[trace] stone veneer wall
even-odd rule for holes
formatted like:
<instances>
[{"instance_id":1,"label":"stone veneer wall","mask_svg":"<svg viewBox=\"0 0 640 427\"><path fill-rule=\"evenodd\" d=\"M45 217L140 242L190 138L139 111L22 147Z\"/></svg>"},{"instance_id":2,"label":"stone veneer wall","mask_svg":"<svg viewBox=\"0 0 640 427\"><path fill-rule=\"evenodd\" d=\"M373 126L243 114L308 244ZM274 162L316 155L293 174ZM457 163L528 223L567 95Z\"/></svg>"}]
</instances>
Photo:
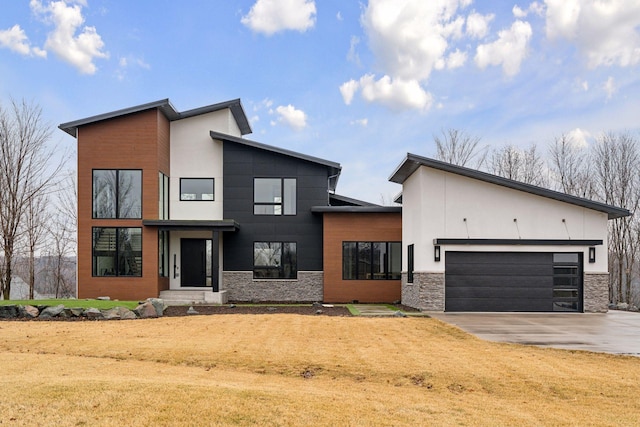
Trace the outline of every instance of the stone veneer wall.
<instances>
[{"instance_id":1,"label":"stone veneer wall","mask_svg":"<svg viewBox=\"0 0 640 427\"><path fill-rule=\"evenodd\" d=\"M584 273L583 280L583 290L584 312L608 312L609 292L609 273Z\"/></svg>"},{"instance_id":2,"label":"stone veneer wall","mask_svg":"<svg viewBox=\"0 0 640 427\"><path fill-rule=\"evenodd\" d=\"M323 271L299 271L297 279L282 280L266 279L254 280L252 271L224 271L221 290L227 290L229 301L253 301L304 302L323 301Z\"/></svg>"},{"instance_id":3,"label":"stone veneer wall","mask_svg":"<svg viewBox=\"0 0 640 427\"><path fill-rule=\"evenodd\" d=\"M445 311L445 273L426 273L414 272L413 283L407 283L407 272L402 272L402 304L425 311Z\"/></svg>"}]
</instances>

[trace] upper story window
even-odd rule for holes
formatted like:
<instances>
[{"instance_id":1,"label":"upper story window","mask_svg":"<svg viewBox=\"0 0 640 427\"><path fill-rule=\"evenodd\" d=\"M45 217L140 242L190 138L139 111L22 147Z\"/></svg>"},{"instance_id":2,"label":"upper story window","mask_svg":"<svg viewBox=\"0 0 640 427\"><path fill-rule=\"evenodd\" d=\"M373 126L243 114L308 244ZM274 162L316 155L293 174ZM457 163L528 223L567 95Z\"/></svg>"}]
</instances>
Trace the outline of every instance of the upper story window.
<instances>
[{"instance_id":1,"label":"upper story window","mask_svg":"<svg viewBox=\"0 0 640 427\"><path fill-rule=\"evenodd\" d=\"M296 178L254 178L254 215L296 215Z\"/></svg>"},{"instance_id":2,"label":"upper story window","mask_svg":"<svg viewBox=\"0 0 640 427\"><path fill-rule=\"evenodd\" d=\"M142 170L93 170L93 171L93 192L92 196L93 204L93 218L117 219L140 219L142 215Z\"/></svg>"},{"instance_id":3,"label":"upper story window","mask_svg":"<svg viewBox=\"0 0 640 427\"><path fill-rule=\"evenodd\" d=\"M180 178L180 201L214 201L214 178Z\"/></svg>"}]
</instances>

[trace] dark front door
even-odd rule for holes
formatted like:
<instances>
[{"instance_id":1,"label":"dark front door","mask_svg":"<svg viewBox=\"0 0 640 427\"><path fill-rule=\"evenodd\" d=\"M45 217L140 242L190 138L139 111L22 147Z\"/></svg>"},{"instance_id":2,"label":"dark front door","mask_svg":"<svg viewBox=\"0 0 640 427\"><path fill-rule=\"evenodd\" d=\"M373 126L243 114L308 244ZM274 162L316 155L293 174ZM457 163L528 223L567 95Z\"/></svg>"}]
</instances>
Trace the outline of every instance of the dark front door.
<instances>
[{"instance_id":1,"label":"dark front door","mask_svg":"<svg viewBox=\"0 0 640 427\"><path fill-rule=\"evenodd\" d=\"M206 286L206 270L207 262L206 239L181 239L181 286L186 286L190 287L197 286Z\"/></svg>"}]
</instances>

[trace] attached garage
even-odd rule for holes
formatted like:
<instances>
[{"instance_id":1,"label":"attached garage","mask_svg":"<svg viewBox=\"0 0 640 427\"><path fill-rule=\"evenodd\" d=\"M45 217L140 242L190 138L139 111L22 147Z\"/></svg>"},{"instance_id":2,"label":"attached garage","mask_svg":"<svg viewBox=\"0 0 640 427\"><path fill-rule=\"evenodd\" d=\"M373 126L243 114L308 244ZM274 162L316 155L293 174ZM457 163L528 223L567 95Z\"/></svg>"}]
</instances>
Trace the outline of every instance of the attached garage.
<instances>
[{"instance_id":1,"label":"attached garage","mask_svg":"<svg viewBox=\"0 0 640 427\"><path fill-rule=\"evenodd\" d=\"M582 311L582 296L583 292L582 279L582 253L474 252L465 252L447 251L445 258L445 311L488 311L495 312L518 311L544 312L551 311Z\"/></svg>"}]
</instances>

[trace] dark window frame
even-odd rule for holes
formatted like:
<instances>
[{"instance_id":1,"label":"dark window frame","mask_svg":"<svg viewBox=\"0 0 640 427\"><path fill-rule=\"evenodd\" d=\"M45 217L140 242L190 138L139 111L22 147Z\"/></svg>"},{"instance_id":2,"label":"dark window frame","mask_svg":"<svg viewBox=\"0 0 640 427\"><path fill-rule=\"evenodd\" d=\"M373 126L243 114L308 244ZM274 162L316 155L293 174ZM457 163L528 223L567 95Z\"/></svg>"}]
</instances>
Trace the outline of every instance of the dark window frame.
<instances>
[{"instance_id":1,"label":"dark window frame","mask_svg":"<svg viewBox=\"0 0 640 427\"><path fill-rule=\"evenodd\" d=\"M297 203L298 199L297 192L298 189L296 177L268 177L262 176L260 177L254 177L253 182L253 214L263 216L263 215L270 216L297 216ZM261 202L256 201L257 194L256 193L256 180L280 180L280 202ZM292 181L295 185L295 195L293 203L293 213L286 213L286 207L288 199L285 191L285 181ZM275 212L275 207L280 207L280 213L262 213L256 212L256 207L260 206L273 206Z\"/></svg>"},{"instance_id":2,"label":"dark window frame","mask_svg":"<svg viewBox=\"0 0 640 427\"><path fill-rule=\"evenodd\" d=\"M92 277L114 277L121 278L125 277L132 278L138 278L142 277L143 265L143 244L142 227L103 227L97 226L92 228ZM139 257L140 259L139 270L137 274L120 274L119 266L121 251L120 247L121 243L120 238L120 230L124 229L140 230L140 246ZM96 250L96 232L101 229L108 229L115 230L115 247L114 251L109 251L115 260L115 268L112 269L112 274L97 274L96 257L99 256Z\"/></svg>"},{"instance_id":3,"label":"dark window frame","mask_svg":"<svg viewBox=\"0 0 640 427\"><path fill-rule=\"evenodd\" d=\"M159 210L158 215L159 219L165 220L169 220L170 181L170 177L166 175L162 172L159 172Z\"/></svg>"},{"instance_id":4,"label":"dark window frame","mask_svg":"<svg viewBox=\"0 0 640 427\"><path fill-rule=\"evenodd\" d=\"M342 241L342 280L371 280L376 281L401 280L401 253L402 247L400 241ZM383 271L374 271L374 266L380 266L375 257L376 251L374 250L375 245L384 245L383 262ZM392 261L391 255L394 251L390 249L395 246L395 251L400 252L400 265L398 271L392 271L391 265ZM349 260L345 258L346 248L355 244L355 260ZM361 264L368 262L369 271L361 269ZM366 253L367 246L369 250L368 259L362 259L361 254ZM347 277L346 271L353 271L352 277ZM348 261L350 266L356 269L346 268Z\"/></svg>"},{"instance_id":5,"label":"dark window frame","mask_svg":"<svg viewBox=\"0 0 640 427\"><path fill-rule=\"evenodd\" d=\"M181 177L179 184L179 200L189 202L210 202L215 201L215 178L211 177ZM204 199L200 198L190 199L183 198L183 191L182 187L183 185L183 181L187 181L189 180L210 180L212 187L212 194L211 192L212 198L210 199ZM205 193L201 193L200 196Z\"/></svg>"},{"instance_id":6,"label":"dark window frame","mask_svg":"<svg viewBox=\"0 0 640 427\"><path fill-rule=\"evenodd\" d=\"M253 255L254 259L253 264L253 280L297 280L298 267L297 260L297 241L254 241L253 246ZM256 265L256 244L281 244L279 265L274 266L266 265ZM293 268L291 264L285 263L285 255L284 246L285 244L289 245L289 249L293 244L294 252ZM264 274L264 272L278 272L278 275L273 277ZM291 273L288 276L286 273L288 264ZM263 272L261 274L257 272Z\"/></svg>"},{"instance_id":7,"label":"dark window frame","mask_svg":"<svg viewBox=\"0 0 640 427\"><path fill-rule=\"evenodd\" d=\"M143 173L143 169L106 169L96 168L92 170L92 196L91 200L92 204L92 219L102 219L106 220L117 219L142 219L143 203L143 195L144 189ZM103 217L97 216L95 200L96 196L95 191L95 171L114 171L116 175L115 180L115 215L112 217ZM127 217L120 215L120 201L119 192L120 180L119 178L120 172L140 172L140 192L139 197L140 215L136 217L127 216Z\"/></svg>"}]
</instances>

